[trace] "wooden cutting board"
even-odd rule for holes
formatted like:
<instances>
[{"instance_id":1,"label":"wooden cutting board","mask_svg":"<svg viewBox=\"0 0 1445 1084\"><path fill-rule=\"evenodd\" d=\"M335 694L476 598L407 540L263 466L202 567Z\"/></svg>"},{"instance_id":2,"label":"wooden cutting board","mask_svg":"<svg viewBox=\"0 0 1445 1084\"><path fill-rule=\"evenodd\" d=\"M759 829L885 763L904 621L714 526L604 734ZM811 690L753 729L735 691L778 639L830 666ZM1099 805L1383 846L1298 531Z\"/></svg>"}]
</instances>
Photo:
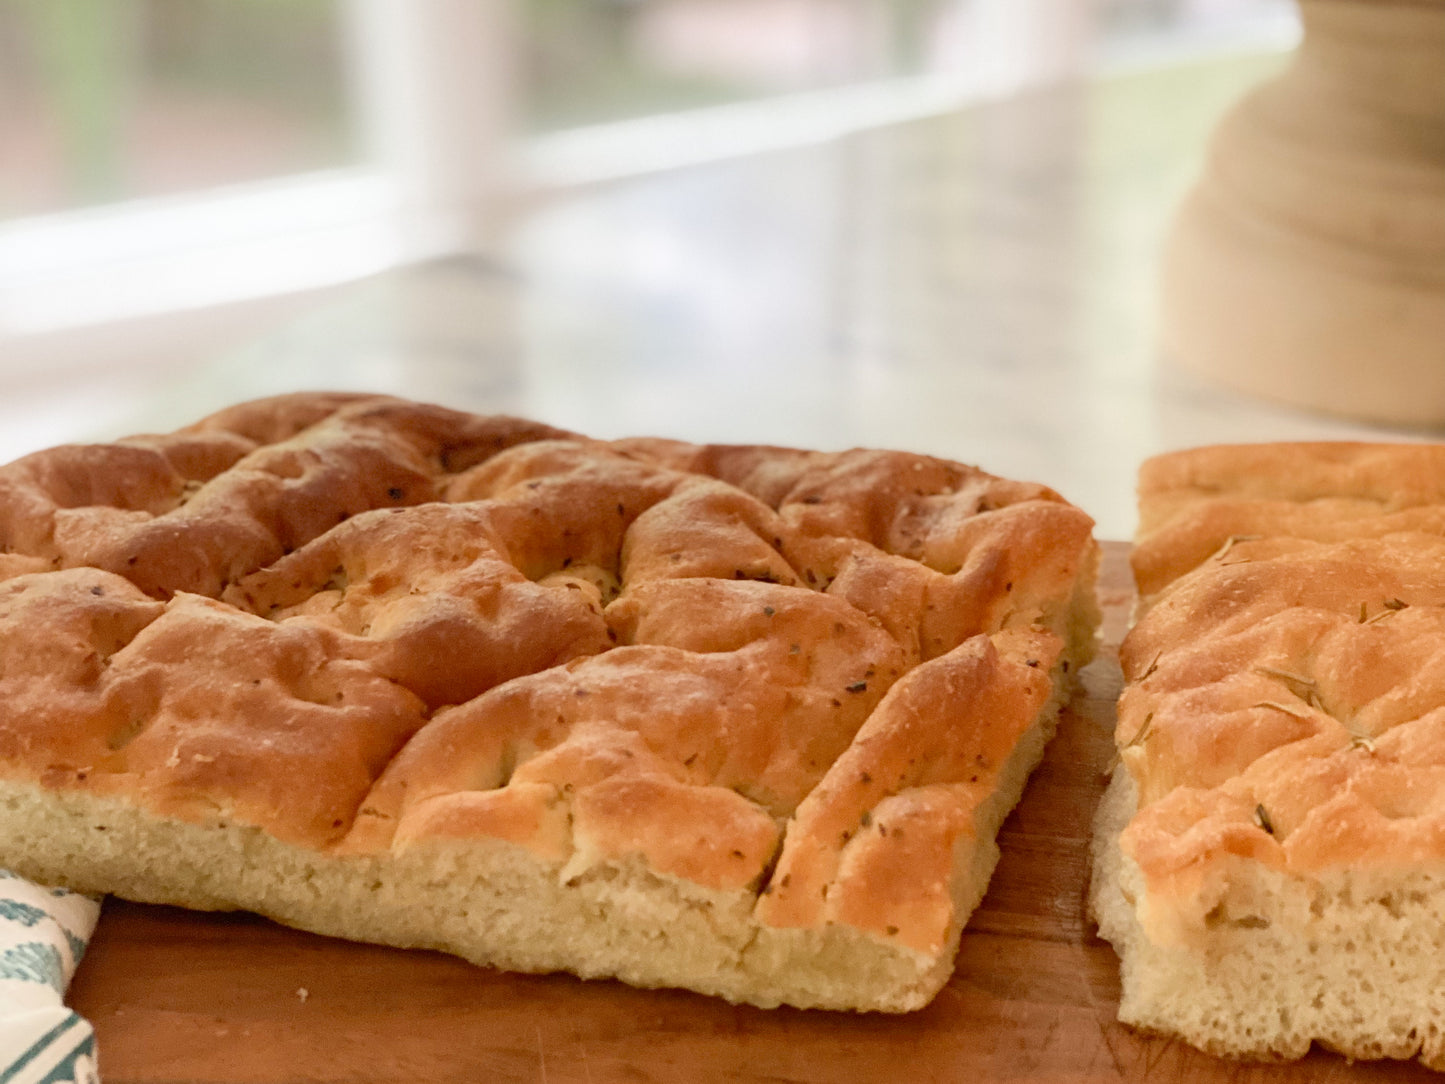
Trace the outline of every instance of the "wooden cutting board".
<instances>
[{"instance_id":1,"label":"wooden cutting board","mask_svg":"<svg viewBox=\"0 0 1445 1084\"><path fill-rule=\"evenodd\" d=\"M1116 1022L1117 957L1095 934L1085 912L1090 822L1112 758L1113 702L1120 684L1114 651L1125 628L1132 599L1124 545L1107 543L1101 582L1106 646L1000 839L1003 856L987 896L964 936L955 976L928 1009L902 1017L747 1008L683 992L634 990L618 983L496 973L435 953L408 952L324 939L243 915L207 915L110 901L72 989L72 1004L95 1023L105 1084L337 1082L676 1082L1025 1081L1439 1081L1416 1064L1356 1065L1320 1052L1289 1066L1263 1067L1218 1061L1173 1041L1141 1037Z\"/></svg>"}]
</instances>

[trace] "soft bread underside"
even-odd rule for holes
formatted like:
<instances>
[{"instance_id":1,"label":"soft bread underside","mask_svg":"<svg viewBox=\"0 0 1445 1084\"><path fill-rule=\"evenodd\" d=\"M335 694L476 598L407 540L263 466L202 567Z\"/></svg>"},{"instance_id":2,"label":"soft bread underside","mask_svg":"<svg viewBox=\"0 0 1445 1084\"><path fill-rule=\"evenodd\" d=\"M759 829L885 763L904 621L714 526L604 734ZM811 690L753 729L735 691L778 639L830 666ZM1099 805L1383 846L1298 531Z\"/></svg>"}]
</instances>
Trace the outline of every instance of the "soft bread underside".
<instances>
[{"instance_id":1,"label":"soft bread underside","mask_svg":"<svg viewBox=\"0 0 1445 1084\"><path fill-rule=\"evenodd\" d=\"M1145 937L1135 906L1144 894L1139 868L1120 851L1119 838L1135 811L1134 787L1127 771L1117 769L1097 816L1091 905L1102 936L1117 946L1122 962L1121 1020L1147 1031L1175 1035L1212 1054L1272 1060L1301 1058L1315 1041L1350 1058L1418 1058L1430 1068L1445 1069L1445 932L1438 917L1445 912L1445 870L1413 872L1369 880L1349 873L1306 881L1242 861L1232 871L1232 889L1195 940L1170 946Z\"/></svg>"}]
</instances>

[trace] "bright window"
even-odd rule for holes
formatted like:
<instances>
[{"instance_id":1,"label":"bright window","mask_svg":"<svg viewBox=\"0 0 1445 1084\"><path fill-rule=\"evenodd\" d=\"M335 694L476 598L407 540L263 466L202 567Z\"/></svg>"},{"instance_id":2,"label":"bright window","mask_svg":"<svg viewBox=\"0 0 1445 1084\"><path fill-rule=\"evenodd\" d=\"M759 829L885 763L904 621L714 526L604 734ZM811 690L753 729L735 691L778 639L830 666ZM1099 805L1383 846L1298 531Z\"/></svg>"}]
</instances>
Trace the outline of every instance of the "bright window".
<instances>
[{"instance_id":1,"label":"bright window","mask_svg":"<svg viewBox=\"0 0 1445 1084\"><path fill-rule=\"evenodd\" d=\"M1258 40L1285 41L1295 30L1286 0L726 0L4 0L0 13L0 338L297 291L354 278L430 254L491 244L502 198L508 195L821 139L854 128L947 109L977 97L1126 64Z\"/></svg>"},{"instance_id":2,"label":"bright window","mask_svg":"<svg viewBox=\"0 0 1445 1084\"><path fill-rule=\"evenodd\" d=\"M13 218L135 199L169 195L354 164L359 155L337 0L242 3L231 0L10 0L0 8L0 162L0 218Z\"/></svg>"}]
</instances>

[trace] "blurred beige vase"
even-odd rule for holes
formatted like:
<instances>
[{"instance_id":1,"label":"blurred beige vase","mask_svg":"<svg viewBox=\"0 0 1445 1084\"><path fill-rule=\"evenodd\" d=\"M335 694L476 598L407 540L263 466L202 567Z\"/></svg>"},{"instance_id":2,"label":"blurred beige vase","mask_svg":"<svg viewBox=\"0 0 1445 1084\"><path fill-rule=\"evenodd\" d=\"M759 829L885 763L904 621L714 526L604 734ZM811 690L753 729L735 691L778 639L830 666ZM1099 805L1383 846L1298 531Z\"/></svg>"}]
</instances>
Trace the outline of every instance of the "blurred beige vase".
<instances>
[{"instance_id":1,"label":"blurred beige vase","mask_svg":"<svg viewBox=\"0 0 1445 1084\"><path fill-rule=\"evenodd\" d=\"M1299 0L1305 31L1301 46L1283 74L1253 91L1226 116L1214 134L1202 177L1180 208L1164 253L1161 328L1166 355L1186 368L1242 390L1315 410L1405 426L1445 425L1445 0Z\"/></svg>"}]
</instances>

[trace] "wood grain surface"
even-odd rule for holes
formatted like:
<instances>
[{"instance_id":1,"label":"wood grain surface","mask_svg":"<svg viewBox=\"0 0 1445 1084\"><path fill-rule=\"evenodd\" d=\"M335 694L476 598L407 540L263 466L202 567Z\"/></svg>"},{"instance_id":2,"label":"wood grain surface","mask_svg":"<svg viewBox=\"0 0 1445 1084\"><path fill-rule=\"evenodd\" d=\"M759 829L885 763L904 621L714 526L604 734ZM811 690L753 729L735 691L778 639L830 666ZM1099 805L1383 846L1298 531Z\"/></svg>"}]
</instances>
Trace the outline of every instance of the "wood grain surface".
<instances>
[{"instance_id":1,"label":"wood grain surface","mask_svg":"<svg viewBox=\"0 0 1445 1084\"><path fill-rule=\"evenodd\" d=\"M928 1009L904 1017L743 1008L685 992L634 990L618 983L498 973L434 953L399 951L320 938L244 915L210 915L110 901L72 988L72 1004L95 1023L105 1084L261 1084L370 1081L680 1082L1046 1081L1293 1082L1440 1080L1414 1063L1355 1064L1321 1052L1287 1066L1247 1065L1216 1060L1173 1041L1141 1036L1116 1022L1117 961L1110 946L1096 938L1084 906L1090 823L1112 756L1113 701L1120 683L1114 654L1132 599L1123 544L1108 544L1100 591L1106 612L1105 647L1000 840L1004 856L985 900L965 933L955 976Z\"/></svg>"}]
</instances>

